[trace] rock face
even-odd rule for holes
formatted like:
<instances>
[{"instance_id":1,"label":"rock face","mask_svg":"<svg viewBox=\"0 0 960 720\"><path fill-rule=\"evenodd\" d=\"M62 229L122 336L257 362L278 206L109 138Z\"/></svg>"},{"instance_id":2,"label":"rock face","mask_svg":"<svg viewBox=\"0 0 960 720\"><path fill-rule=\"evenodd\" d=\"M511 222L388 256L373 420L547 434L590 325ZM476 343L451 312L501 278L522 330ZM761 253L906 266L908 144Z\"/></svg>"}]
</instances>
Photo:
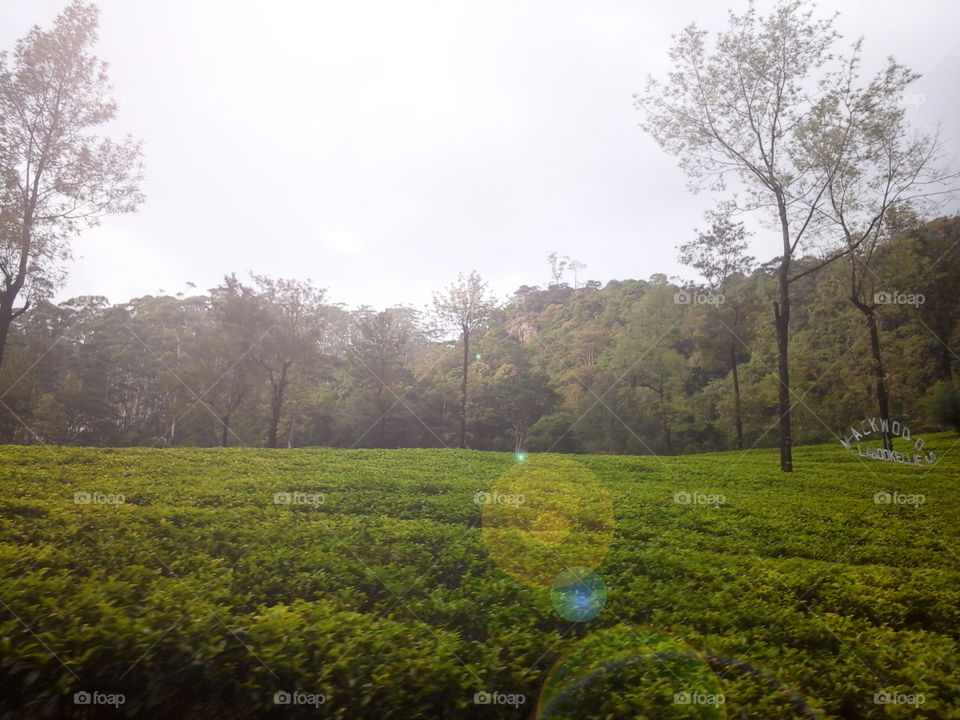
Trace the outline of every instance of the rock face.
<instances>
[{"instance_id":1,"label":"rock face","mask_svg":"<svg viewBox=\"0 0 960 720\"><path fill-rule=\"evenodd\" d=\"M526 343L534 339L539 333L539 329L533 320L533 316L524 313L520 313L510 320L507 324L506 329L509 334L521 343Z\"/></svg>"}]
</instances>

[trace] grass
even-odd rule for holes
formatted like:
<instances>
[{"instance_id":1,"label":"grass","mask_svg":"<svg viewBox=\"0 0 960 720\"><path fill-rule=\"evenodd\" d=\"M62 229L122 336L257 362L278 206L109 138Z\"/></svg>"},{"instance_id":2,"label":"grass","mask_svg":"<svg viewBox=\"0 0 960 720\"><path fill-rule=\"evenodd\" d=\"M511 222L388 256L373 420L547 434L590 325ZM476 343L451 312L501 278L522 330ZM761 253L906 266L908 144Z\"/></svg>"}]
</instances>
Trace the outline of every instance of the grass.
<instances>
[{"instance_id":1,"label":"grass","mask_svg":"<svg viewBox=\"0 0 960 720\"><path fill-rule=\"evenodd\" d=\"M955 438L945 434L925 438L941 460L920 469L861 459L837 445L796 448L794 474L778 473L776 450L677 457L545 456L433 450L302 450L0 447L0 549L3 577L0 610L0 717L363 718L513 717L960 718L960 562L960 508ZM597 572L607 588L606 605L594 620L572 624L554 610L550 588L524 582L562 557L565 566L602 533L608 506L613 534ZM526 503L518 507L476 505L475 492L525 488ZM77 705L73 693L85 691L116 705ZM887 492L922 504L876 504L876 492ZM122 503L75 503L75 493L86 493ZM683 493L713 495L714 504L683 503ZM275 502L275 493L296 493L302 502ZM292 704L275 704L275 693L290 693ZM893 704L874 701L883 691L893 694Z\"/></svg>"}]
</instances>

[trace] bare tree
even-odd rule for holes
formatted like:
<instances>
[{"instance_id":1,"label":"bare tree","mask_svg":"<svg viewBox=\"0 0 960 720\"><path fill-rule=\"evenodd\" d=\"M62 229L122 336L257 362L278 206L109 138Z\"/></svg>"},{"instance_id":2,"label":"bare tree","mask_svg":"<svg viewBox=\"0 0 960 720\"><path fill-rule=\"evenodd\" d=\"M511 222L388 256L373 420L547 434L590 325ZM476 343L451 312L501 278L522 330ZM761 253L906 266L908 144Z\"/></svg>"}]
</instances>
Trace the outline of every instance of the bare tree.
<instances>
[{"instance_id":1,"label":"bare tree","mask_svg":"<svg viewBox=\"0 0 960 720\"><path fill-rule=\"evenodd\" d=\"M569 264L569 269L572 271L574 279L574 290L578 289L578 273L583 270L585 270L588 266L584 263L577 260L571 260Z\"/></svg>"},{"instance_id":2,"label":"bare tree","mask_svg":"<svg viewBox=\"0 0 960 720\"><path fill-rule=\"evenodd\" d=\"M469 347L471 334L485 323L497 306L496 300L488 296L488 286L473 270L466 279L460 273L456 282L452 284L442 293L434 293L433 300L435 313L442 326L459 329L463 350L463 360L461 380L459 447L466 448L466 425L467 383L469 360Z\"/></svg>"},{"instance_id":3,"label":"bare tree","mask_svg":"<svg viewBox=\"0 0 960 720\"><path fill-rule=\"evenodd\" d=\"M637 108L646 114L642 127L669 153L677 155L693 189L721 190L732 176L747 190L742 209L764 211L777 229L782 250L777 262L778 296L773 306L778 348L780 469L786 473L793 470L788 346L790 319L791 284L856 249L848 246L828 254L791 276L791 263L828 225L822 211L829 201L827 192L840 167L856 155L855 126L884 122L883 113L869 103L856 103L853 86L845 81L859 61L860 42L853 45L851 60L835 57L831 49L839 37L833 28L834 18L814 19L812 5L802 0L781 0L768 17L759 17L752 0L743 15L730 13L730 29L719 34L712 48L707 49L707 32L691 24L676 37L670 56L674 66L664 83L650 77L646 92L636 99ZM809 144L811 128L828 97L844 99L851 112L831 129L833 141L822 157L812 158Z\"/></svg>"},{"instance_id":4,"label":"bare tree","mask_svg":"<svg viewBox=\"0 0 960 720\"><path fill-rule=\"evenodd\" d=\"M548 254L548 259L551 269L551 279L548 288L557 287L561 285L563 277L566 271L569 261L569 257L565 256L561 256L555 251Z\"/></svg>"},{"instance_id":5,"label":"bare tree","mask_svg":"<svg viewBox=\"0 0 960 720\"><path fill-rule=\"evenodd\" d=\"M848 299L863 315L869 334L877 405L885 429L890 421L889 396L876 311L881 304L874 291L890 290L879 286L873 263L877 251L888 237L890 222L908 215L918 225L918 216L936 208L938 200L955 191L958 173L941 161L943 154L939 131L924 133L910 129L906 119L904 91L920 76L890 59L886 71L862 88L856 87L859 60L854 55L844 73L837 77L836 86L824 95L809 118L798 128L802 148L811 165L827 177L825 201L815 209L841 235L848 262ZM892 438L887 430L883 431L884 447L892 450ZM841 144L850 150L842 153Z\"/></svg>"},{"instance_id":6,"label":"bare tree","mask_svg":"<svg viewBox=\"0 0 960 720\"><path fill-rule=\"evenodd\" d=\"M51 31L35 27L17 43L11 57L0 52L0 270L3 284L0 288L0 364L12 321L39 299L49 295L64 276L61 263L70 257L69 238L85 227L95 225L104 214L134 211L144 199L138 187L142 179L141 144L128 137L121 144L88 132L116 117L116 105L110 98L106 64L88 52L97 40L98 10L94 5L75 0L57 16ZM24 303L15 308L19 296Z\"/></svg>"}]
</instances>

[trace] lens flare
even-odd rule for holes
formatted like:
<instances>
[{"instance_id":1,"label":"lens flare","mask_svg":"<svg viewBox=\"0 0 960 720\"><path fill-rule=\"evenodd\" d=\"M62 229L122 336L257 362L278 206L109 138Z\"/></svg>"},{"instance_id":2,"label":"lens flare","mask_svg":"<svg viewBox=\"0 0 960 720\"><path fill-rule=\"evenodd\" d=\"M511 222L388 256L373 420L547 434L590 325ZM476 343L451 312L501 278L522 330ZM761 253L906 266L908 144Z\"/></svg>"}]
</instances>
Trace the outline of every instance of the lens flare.
<instances>
[{"instance_id":1,"label":"lens flare","mask_svg":"<svg viewBox=\"0 0 960 720\"><path fill-rule=\"evenodd\" d=\"M482 512L482 533L488 551L500 568L515 580L533 587L550 588L560 573L569 568L585 568L589 571L599 566L608 551L613 538L614 520L613 507L609 494L599 479L581 463L562 456L533 455L512 466L497 479L490 491L491 496L523 498L522 502L484 504Z\"/></svg>"},{"instance_id":2,"label":"lens flare","mask_svg":"<svg viewBox=\"0 0 960 720\"><path fill-rule=\"evenodd\" d=\"M606 586L599 574L588 568L566 568L555 578L551 592L551 601L556 611L565 619L571 622L584 622L594 619L605 606L607 593Z\"/></svg>"},{"instance_id":3,"label":"lens flare","mask_svg":"<svg viewBox=\"0 0 960 720\"><path fill-rule=\"evenodd\" d=\"M622 717L654 719L693 718L720 720L726 717L726 700L716 675L704 659L692 648L682 641L648 628L621 625L591 635L576 644L558 660L548 674L538 702L535 718Z\"/></svg>"}]
</instances>

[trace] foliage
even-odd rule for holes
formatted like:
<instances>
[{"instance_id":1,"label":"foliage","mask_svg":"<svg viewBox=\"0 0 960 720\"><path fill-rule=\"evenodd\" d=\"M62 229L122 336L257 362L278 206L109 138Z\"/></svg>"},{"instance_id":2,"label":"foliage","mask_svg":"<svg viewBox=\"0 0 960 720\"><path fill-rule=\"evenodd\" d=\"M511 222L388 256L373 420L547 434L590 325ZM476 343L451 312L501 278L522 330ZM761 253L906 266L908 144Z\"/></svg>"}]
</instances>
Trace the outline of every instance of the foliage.
<instances>
[{"instance_id":1,"label":"foliage","mask_svg":"<svg viewBox=\"0 0 960 720\"><path fill-rule=\"evenodd\" d=\"M0 372L5 412L0 414L0 438L11 442L117 446L268 445L275 426L277 446L449 447L458 445L463 384L463 345L435 339L423 314L409 308L347 310L325 303L320 289L263 278L247 284L231 276L207 293L188 296L145 296L113 307L102 297L80 297L55 305L44 302L14 323L6 366ZM776 342L766 311L776 294L776 282L762 266L717 280L714 289L669 282L660 274L645 281L615 281L566 293L529 287L472 331L467 366L466 438L471 447L488 450L672 454L737 448L737 416L742 427L742 447L770 446L778 392ZM928 396L936 383L949 382L959 368L949 349L960 340L960 308L955 301L960 274L960 221L946 217L886 237L871 263L877 287L924 297L920 305L886 304L874 309L883 344L891 414L916 428L945 428L930 412ZM849 302L841 265L799 281L794 291L792 354L797 443L830 441L852 422L875 412L870 341L860 314ZM815 259L796 261L801 269L816 263Z\"/></svg>"},{"instance_id":2,"label":"foliage","mask_svg":"<svg viewBox=\"0 0 960 720\"><path fill-rule=\"evenodd\" d=\"M138 187L142 179L141 144L129 137L119 143L90 132L114 119L117 107L110 97L105 63L89 53L96 40L98 9L92 4L74 0L59 15L50 31L35 27L16 44L12 57L0 52L0 273L0 363L4 358L4 344L12 321L40 299L48 297L63 277L61 263L70 257L69 238L84 227L96 224L102 214L132 212L144 199ZM14 308L19 295L25 304Z\"/></svg>"},{"instance_id":3,"label":"foliage","mask_svg":"<svg viewBox=\"0 0 960 720\"><path fill-rule=\"evenodd\" d=\"M78 690L125 694L116 717L250 718L295 717L378 718L490 717L508 709L473 704L475 692L523 693L529 716L542 690L554 693L566 673L593 679L565 697L560 717L583 717L582 707L604 707L611 717L685 717L670 700L681 682L710 681L726 696L727 717L805 718L803 707L815 708L822 718L886 718L890 707L873 703L873 694L887 689L926 695L911 718L959 718L960 577L951 549L958 544L957 468L950 435L926 436L930 448L944 457L929 472L885 463L867 463L837 444L797 449L802 462L788 483L776 471L772 451L674 458L578 456L609 494L614 513L613 544L597 571L608 589L607 604L594 621L570 624L556 613L546 589L517 584L492 560L481 533L482 512L473 496L519 465L514 454L427 450L105 449L1 447L0 541L5 610L0 620L0 717L89 717L89 709L71 701ZM275 691L324 693L321 709L273 705ZM923 493L927 503L918 507L874 504L877 490ZM720 505L677 504L673 496L679 492L723 493ZM123 494L122 505L75 504L75 492ZM323 493L322 503L274 503L274 493ZM618 659L601 678L584 671L605 659Z\"/></svg>"}]
</instances>

